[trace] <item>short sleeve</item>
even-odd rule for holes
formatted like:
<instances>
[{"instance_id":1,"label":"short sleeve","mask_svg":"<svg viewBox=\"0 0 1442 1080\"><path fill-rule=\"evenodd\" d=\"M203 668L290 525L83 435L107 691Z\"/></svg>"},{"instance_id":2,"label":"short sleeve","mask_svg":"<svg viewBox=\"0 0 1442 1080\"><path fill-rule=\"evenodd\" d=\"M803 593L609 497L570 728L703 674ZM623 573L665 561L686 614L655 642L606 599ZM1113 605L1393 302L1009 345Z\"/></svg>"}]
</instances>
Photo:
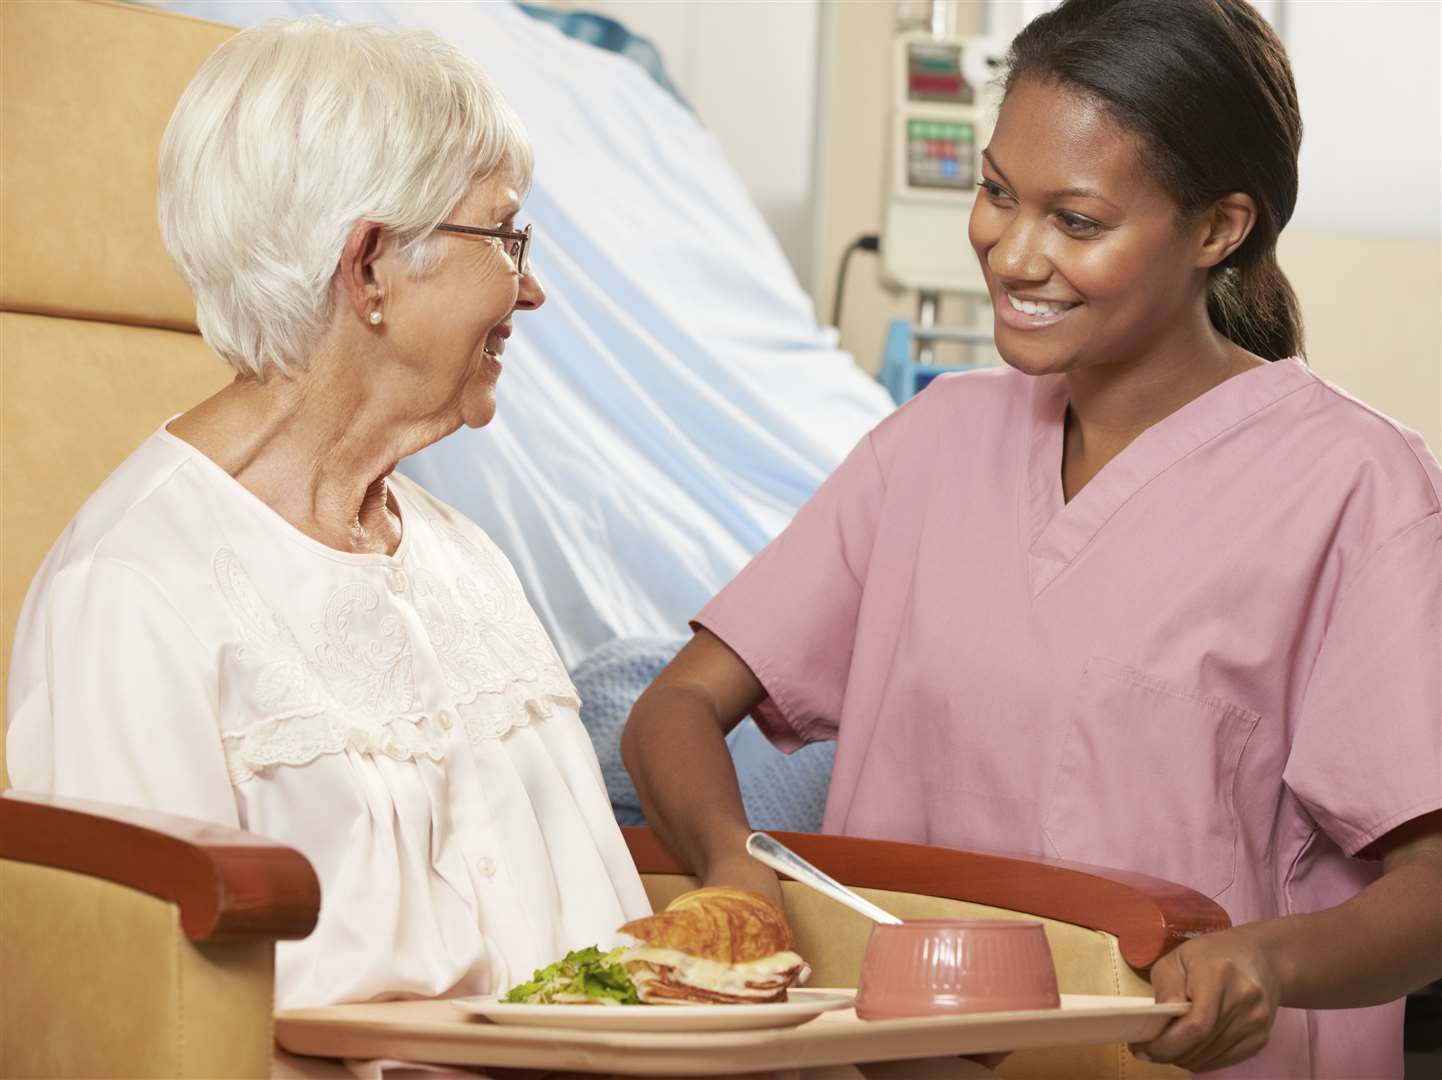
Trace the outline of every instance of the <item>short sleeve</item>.
<instances>
[{"instance_id":1,"label":"short sleeve","mask_svg":"<svg viewBox=\"0 0 1442 1080\"><path fill-rule=\"evenodd\" d=\"M65 568L51 583L43 624L31 624L44 637L45 679L28 693L10 722L9 757L16 788L153 809L227 825L240 824L219 730L215 660L159 588L141 572L119 561L97 559Z\"/></svg>"},{"instance_id":2,"label":"short sleeve","mask_svg":"<svg viewBox=\"0 0 1442 1080\"><path fill-rule=\"evenodd\" d=\"M1347 855L1353 855L1399 825L1442 806L1442 518L1435 513L1406 529L1375 551L1343 593L1329 623L1304 697L1283 779L1318 824Z\"/></svg>"},{"instance_id":3,"label":"short sleeve","mask_svg":"<svg viewBox=\"0 0 1442 1080\"><path fill-rule=\"evenodd\" d=\"M789 752L807 743L835 739L850 668L862 594L884 496L884 481L870 434L866 436L797 514L789 526L698 614L692 624L708 628L736 652L763 684L768 696L755 713L759 727L778 748Z\"/></svg>"}]
</instances>

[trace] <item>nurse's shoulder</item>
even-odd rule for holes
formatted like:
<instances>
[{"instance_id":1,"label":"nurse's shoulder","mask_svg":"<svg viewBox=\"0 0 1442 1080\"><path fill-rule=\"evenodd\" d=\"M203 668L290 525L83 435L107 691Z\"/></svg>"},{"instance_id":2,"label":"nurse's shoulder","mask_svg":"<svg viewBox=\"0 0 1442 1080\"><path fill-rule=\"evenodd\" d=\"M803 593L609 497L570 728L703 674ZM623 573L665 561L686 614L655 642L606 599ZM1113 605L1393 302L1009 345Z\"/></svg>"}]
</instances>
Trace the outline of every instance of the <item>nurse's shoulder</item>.
<instances>
[{"instance_id":1,"label":"nurse's shoulder","mask_svg":"<svg viewBox=\"0 0 1442 1080\"><path fill-rule=\"evenodd\" d=\"M1305 462L1304 475L1295 478L1313 487L1319 495L1337 500L1339 512L1354 525L1374 534L1370 543L1381 543L1395 532L1442 511L1442 468L1419 434L1355 398L1327 380L1309 371L1310 384L1295 396L1293 407L1288 409L1296 462Z\"/></svg>"},{"instance_id":2,"label":"nurse's shoulder","mask_svg":"<svg viewBox=\"0 0 1442 1080\"><path fill-rule=\"evenodd\" d=\"M912 463L919 457L932 461L945 460L956 466L962 460L978 461L982 458L1016 453L1010 443L1028 430L1028 419L1037 383L1053 377L1030 377L1004 365L940 375L878 425L870 436L884 472L904 462Z\"/></svg>"}]
</instances>

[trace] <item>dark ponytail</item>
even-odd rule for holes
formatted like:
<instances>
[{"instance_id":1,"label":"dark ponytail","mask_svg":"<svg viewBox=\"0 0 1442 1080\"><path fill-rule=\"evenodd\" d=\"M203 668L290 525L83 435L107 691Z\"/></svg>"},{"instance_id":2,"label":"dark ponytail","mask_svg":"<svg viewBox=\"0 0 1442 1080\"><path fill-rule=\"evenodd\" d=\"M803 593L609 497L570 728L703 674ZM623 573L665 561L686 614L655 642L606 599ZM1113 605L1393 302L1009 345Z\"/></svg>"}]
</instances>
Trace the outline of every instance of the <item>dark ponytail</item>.
<instances>
[{"instance_id":1,"label":"dark ponytail","mask_svg":"<svg viewBox=\"0 0 1442 1080\"><path fill-rule=\"evenodd\" d=\"M1303 355L1303 328L1297 299L1277 260L1274 246L1245 264L1213 273L1209 286L1207 305L1212 324L1233 342L1268 361Z\"/></svg>"},{"instance_id":2,"label":"dark ponytail","mask_svg":"<svg viewBox=\"0 0 1442 1080\"><path fill-rule=\"evenodd\" d=\"M1006 90L1025 77L1070 87L1101 104L1121 126L1140 137L1148 167L1175 198L1186 221L1231 192L1245 192L1256 202L1257 220L1243 245L1211 273L1207 306L1212 325L1236 344L1269 361L1303 354L1303 331L1298 302L1276 259L1276 240L1295 208L1302 126L1293 76L1281 41L1247 0L1071 0L1032 21L1014 40L1006 62Z\"/></svg>"}]
</instances>

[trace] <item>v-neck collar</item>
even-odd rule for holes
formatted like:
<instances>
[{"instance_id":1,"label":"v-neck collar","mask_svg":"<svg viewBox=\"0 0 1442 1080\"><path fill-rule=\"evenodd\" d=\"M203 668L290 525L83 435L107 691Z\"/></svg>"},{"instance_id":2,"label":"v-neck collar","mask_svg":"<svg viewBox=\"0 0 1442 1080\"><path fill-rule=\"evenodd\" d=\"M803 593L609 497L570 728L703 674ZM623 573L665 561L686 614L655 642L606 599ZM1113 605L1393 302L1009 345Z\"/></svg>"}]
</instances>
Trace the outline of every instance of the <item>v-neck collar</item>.
<instances>
[{"instance_id":1,"label":"v-neck collar","mask_svg":"<svg viewBox=\"0 0 1442 1080\"><path fill-rule=\"evenodd\" d=\"M1301 361L1296 358L1269 363L1231 377L1147 429L1100 470L1068 503L1063 500L1062 459L1065 416L1070 395L1065 375L1042 376L1035 379L1027 445L1026 489L1022 498L1023 534L1027 541L1033 597L1037 596L1077 557L1116 512L1152 480L1204 444L1292 392L1312 382L1314 377Z\"/></svg>"}]
</instances>

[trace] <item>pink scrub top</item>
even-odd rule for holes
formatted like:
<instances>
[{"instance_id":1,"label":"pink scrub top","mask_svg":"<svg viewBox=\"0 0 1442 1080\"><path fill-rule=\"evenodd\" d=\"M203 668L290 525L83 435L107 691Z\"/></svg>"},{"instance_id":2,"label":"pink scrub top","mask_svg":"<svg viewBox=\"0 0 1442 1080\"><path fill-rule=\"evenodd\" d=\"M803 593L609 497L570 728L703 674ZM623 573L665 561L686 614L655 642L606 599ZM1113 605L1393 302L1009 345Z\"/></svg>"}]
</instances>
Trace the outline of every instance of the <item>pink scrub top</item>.
<instances>
[{"instance_id":1,"label":"pink scrub top","mask_svg":"<svg viewBox=\"0 0 1442 1080\"><path fill-rule=\"evenodd\" d=\"M1235 924L1333 907L1377 879L1379 864L1357 855L1389 830L1442 805L1442 473L1420 439L1288 359L1234 376L1144 432L1066 504L1060 483L1067 380L993 369L942 378L870 432L781 535L696 617L744 660L768 691L757 721L782 750L819 740L839 741L824 823L827 832L1056 858L1142 872L1188 885L1220 902ZM1402 1002L1345 1012L1281 1010L1267 1049L1226 1077L1401 1077Z\"/></svg>"}]
</instances>

